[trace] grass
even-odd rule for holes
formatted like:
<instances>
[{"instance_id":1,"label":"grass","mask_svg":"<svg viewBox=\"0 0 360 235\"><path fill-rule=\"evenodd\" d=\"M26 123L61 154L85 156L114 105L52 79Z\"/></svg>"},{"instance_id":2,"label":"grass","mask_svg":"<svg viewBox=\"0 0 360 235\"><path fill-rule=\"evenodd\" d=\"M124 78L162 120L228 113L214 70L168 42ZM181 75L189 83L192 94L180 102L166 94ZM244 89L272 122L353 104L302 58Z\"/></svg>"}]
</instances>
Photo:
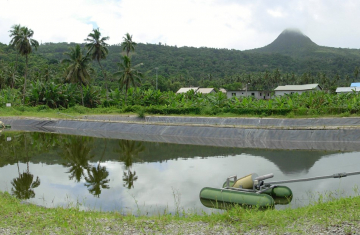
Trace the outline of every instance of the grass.
<instances>
[{"instance_id":1,"label":"grass","mask_svg":"<svg viewBox=\"0 0 360 235\"><path fill-rule=\"evenodd\" d=\"M201 231L207 233L218 231L226 231L231 233L256 232L262 231L268 233L310 233L315 227L323 232L331 228L341 228L350 235L355 229L359 229L360 215L360 196L337 199L329 201L320 199L311 205L305 207L293 209L259 211L236 207L222 213L215 212L211 214L202 213L202 214L191 213L183 215L177 214L173 215L165 214L153 216L146 216L122 215L116 212L82 211L76 206L52 208L46 208L24 203L7 193L0 193L0 232L23 234L27 233L38 234L47 234L51 233L62 234L79 234L137 233L146 234L144 233L184 234Z\"/></svg>"},{"instance_id":2,"label":"grass","mask_svg":"<svg viewBox=\"0 0 360 235\"><path fill-rule=\"evenodd\" d=\"M26 106L20 106L18 107L10 107L0 108L0 116L6 117L9 116L30 117L47 118L56 118L67 119L78 118L85 115L132 115L137 116L141 118L145 118L145 110L143 109L139 110L135 113L122 113L120 109L112 107L106 108L96 108L92 109L81 106L75 106L68 109L51 109L45 106L30 107ZM168 116L179 116L200 117L198 116L207 117L228 117L259 118L317 118L332 117L336 118L347 117L359 117L359 115L354 114L350 114L349 112L336 115L321 115L317 114L297 115L292 112L284 116L278 115L273 115L269 116L263 115L239 115L231 113L219 113L215 115L202 114L200 115L193 114L181 115L165 115Z\"/></svg>"}]
</instances>

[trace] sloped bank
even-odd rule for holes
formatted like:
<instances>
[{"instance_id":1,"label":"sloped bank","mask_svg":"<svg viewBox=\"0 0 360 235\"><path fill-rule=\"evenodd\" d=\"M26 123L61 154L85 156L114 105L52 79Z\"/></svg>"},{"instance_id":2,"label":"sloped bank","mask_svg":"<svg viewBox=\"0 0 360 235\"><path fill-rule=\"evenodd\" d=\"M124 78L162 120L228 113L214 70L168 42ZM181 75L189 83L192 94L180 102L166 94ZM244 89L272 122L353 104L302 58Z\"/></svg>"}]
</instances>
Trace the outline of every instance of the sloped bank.
<instances>
[{"instance_id":1,"label":"sloped bank","mask_svg":"<svg viewBox=\"0 0 360 235\"><path fill-rule=\"evenodd\" d=\"M219 118L197 117L147 117L143 119L131 116L124 116L111 115L107 116L85 116L80 119L67 120L61 119L17 118L16 117L0 118L7 125L12 125L12 130L27 131L37 131L108 138L171 143L218 146L252 148L285 149L302 149L325 150L355 151L360 149L360 118L338 118L294 119L250 118Z\"/></svg>"}]
</instances>

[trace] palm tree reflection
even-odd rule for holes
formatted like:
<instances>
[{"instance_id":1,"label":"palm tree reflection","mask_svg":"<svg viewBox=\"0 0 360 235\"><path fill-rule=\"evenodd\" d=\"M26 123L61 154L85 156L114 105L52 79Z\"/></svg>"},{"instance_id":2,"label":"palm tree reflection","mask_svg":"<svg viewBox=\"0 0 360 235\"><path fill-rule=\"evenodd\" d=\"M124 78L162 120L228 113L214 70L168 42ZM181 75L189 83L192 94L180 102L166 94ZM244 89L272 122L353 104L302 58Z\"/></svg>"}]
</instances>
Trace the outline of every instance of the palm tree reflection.
<instances>
[{"instance_id":1,"label":"palm tree reflection","mask_svg":"<svg viewBox=\"0 0 360 235\"><path fill-rule=\"evenodd\" d=\"M146 149L145 148L141 142L139 142L128 140L120 140L119 143L119 149L115 149L115 153L116 152L120 153L120 161L124 162L125 166L125 169L127 169L131 167L135 159L138 159L138 154L144 151Z\"/></svg>"},{"instance_id":2,"label":"palm tree reflection","mask_svg":"<svg viewBox=\"0 0 360 235\"><path fill-rule=\"evenodd\" d=\"M90 189L88 189L91 194L97 197L101 194L101 188L103 189L107 189L111 188L106 184L111 180L106 178L109 176L109 172L105 169L107 168L105 167L100 166L100 161L99 163L96 167L92 167L88 172L88 177L85 177L86 182L88 182L84 184Z\"/></svg>"},{"instance_id":3,"label":"palm tree reflection","mask_svg":"<svg viewBox=\"0 0 360 235\"><path fill-rule=\"evenodd\" d=\"M35 193L33 189L39 186L40 184L40 180L37 176L35 181L33 181L34 177L31 173L27 172L25 172L21 174L19 172L19 177L13 179L11 183L13 187L11 190L12 194L16 196L17 198L22 199L26 199L33 198L35 197Z\"/></svg>"},{"instance_id":4,"label":"palm tree reflection","mask_svg":"<svg viewBox=\"0 0 360 235\"><path fill-rule=\"evenodd\" d=\"M69 179L71 180L75 178L75 182L80 182L81 178L85 177L84 170L88 171L90 167L89 162L94 156L91 152L93 148L93 139L88 137L76 136L67 136L64 140L62 148L63 152L62 156L66 162L62 165L70 169L65 173L70 173Z\"/></svg>"},{"instance_id":5,"label":"palm tree reflection","mask_svg":"<svg viewBox=\"0 0 360 235\"><path fill-rule=\"evenodd\" d=\"M25 156L19 156L21 157L25 157L27 166L26 172L20 173L19 161L17 152L15 147L13 146L12 150L14 150L12 152L17 161L17 165L19 177L14 178L11 182L13 188L11 188L12 195L15 195L17 198L22 199L26 199L33 198L35 197L35 193L33 189L38 187L40 184L40 180L37 176L34 182L34 175L30 173L29 168L29 163L30 159L28 155L30 151L31 154L33 145L30 146L30 149L28 149L28 139L29 137L27 133L25 133L21 136L20 141L24 141L24 148L22 152L20 149L20 153L25 153ZM30 137L30 142L31 140L31 135Z\"/></svg>"},{"instance_id":6,"label":"palm tree reflection","mask_svg":"<svg viewBox=\"0 0 360 235\"><path fill-rule=\"evenodd\" d=\"M131 167L135 159L138 159L138 154L144 151L146 149L145 148L141 142L139 142L128 140L120 140L119 143L119 149L115 149L114 151L118 153L120 153L120 161L124 162L125 168L125 170L122 178L124 182L123 186L128 188L129 189L134 188L134 183L138 178L138 176L136 176L136 171L131 172Z\"/></svg>"},{"instance_id":7,"label":"palm tree reflection","mask_svg":"<svg viewBox=\"0 0 360 235\"><path fill-rule=\"evenodd\" d=\"M136 171L132 172L131 172L129 168L128 172L124 172L123 178L122 178L124 182L123 185L125 187L129 189L132 188L134 188L134 180L135 182L138 178L138 176L136 176Z\"/></svg>"},{"instance_id":8,"label":"palm tree reflection","mask_svg":"<svg viewBox=\"0 0 360 235\"><path fill-rule=\"evenodd\" d=\"M106 178L109 176L109 172L107 171L105 166L102 167L100 164L105 154L105 153L107 146L107 141L105 138L105 146L101 158L98 163L96 167L91 167L88 171L88 177L85 177L86 182L84 186L88 187L89 192L96 197L98 197L101 193L101 189L107 189L111 188L107 185L110 180Z\"/></svg>"}]
</instances>

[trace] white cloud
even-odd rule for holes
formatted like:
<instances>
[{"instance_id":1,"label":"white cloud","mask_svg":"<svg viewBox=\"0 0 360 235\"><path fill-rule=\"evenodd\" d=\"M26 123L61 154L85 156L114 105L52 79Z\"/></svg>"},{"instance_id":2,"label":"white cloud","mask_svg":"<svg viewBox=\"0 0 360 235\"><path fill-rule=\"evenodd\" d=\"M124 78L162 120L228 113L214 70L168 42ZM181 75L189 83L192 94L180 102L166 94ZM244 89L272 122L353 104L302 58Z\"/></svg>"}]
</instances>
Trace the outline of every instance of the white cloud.
<instances>
[{"instance_id":1,"label":"white cloud","mask_svg":"<svg viewBox=\"0 0 360 235\"><path fill-rule=\"evenodd\" d=\"M8 33L12 25L17 24L25 25L34 30L34 38L41 42L82 42L94 27L100 27L103 36L110 36L109 44L115 44L121 42L125 33L129 32L137 42L160 43L169 45L201 47L202 46L218 48L251 49L269 44L286 28L298 28L318 44L327 46L360 48L360 29L356 25L360 20L360 16L356 11L360 6L360 2L353 0L345 0L340 2L335 0L279 1L250 0L238 1L228 0L224 1L214 0L209 1L201 0L155 0L151 1L141 0L107 0L103 1L87 0L65 0L61 1L47 0L0 0L2 12L0 16L0 42L7 44L10 40Z\"/></svg>"}]
</instances>

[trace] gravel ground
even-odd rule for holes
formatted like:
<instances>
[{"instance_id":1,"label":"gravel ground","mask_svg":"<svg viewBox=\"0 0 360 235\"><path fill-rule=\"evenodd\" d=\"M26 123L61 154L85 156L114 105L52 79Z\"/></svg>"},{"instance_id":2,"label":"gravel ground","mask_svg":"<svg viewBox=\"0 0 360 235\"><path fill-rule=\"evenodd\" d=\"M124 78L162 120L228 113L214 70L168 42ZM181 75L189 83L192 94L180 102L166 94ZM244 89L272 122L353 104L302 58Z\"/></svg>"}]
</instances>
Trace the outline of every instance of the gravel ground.
<instances>
[{"instance_id":1,"label":"gravel ground","mask_svg":"<svg viewBox=\"0 0 360 235\"><path fill-rule=\"evenodd\" d=\"M138 224L131 224L114 222L106 220L101 221L97 221L103 224L102 228L89 226L86 231L81 232L81 234L127 234L131 235L142 234L194 234L192 235L201 234L255 234L259 235L278 234L282 234L286 235L291 234L342 234L346 235L355 234L360 234L360 223L343 223L340 225L325 226L321 225L308 225L296 226L301 228L295 228L292 226L278 230L269 230L265 227L261 227L246 232L236 225L209 225L208 223L200 222L175 222L164 224L166 225L157 224L153 221L142 222ZM31 227L29 230L19 232L18 229L13 227L14 228L0 228L0 234L38 234L31 231ZM49 230L45 228L42 234L64 234L60 229ZM73 230L68 232L71 234L80 234L79 231Z\"/></svg>"}]
</instances>

